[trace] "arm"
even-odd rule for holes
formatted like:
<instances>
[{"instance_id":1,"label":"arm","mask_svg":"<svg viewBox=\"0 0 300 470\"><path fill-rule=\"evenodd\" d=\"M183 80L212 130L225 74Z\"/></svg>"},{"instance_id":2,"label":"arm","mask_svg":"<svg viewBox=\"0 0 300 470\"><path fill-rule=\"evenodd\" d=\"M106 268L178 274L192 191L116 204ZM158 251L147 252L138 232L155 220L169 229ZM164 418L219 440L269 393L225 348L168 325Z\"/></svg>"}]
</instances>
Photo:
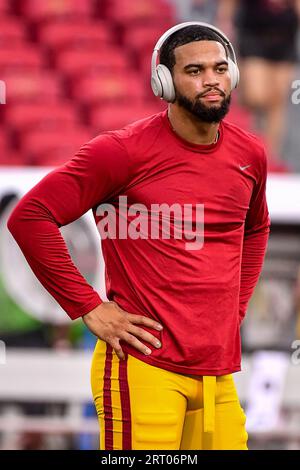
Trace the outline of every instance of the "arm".
<instances>
[{"instance_id":1,"label":"arm","mask_svg":"<svg viewBox=\"0 0 300 470\"><path fill-rule=\"evenodd\" d=\"M50 173L23 197L12 213L8 222L8 227L21 249L36 277L67 313L73 319L84 315L102 302L97 293L89 286L72 261L58 227L68 224L77 219L96 204L120 189L127 179L127 156L121 144L111 137L103 135L96 138L83 146L73 159Z\"/></svg>"},{"instance_id":2,"label":"arm","mask_svg":"<svg viewBox=\"0 0 300 470\"><path fill-rule=\"evenodd\" d=\"M267 168L265 152L263 155L259 178L253 192L245 223L244 241L243 246L241 268L240 300L239 307L240 324L245 317L247 306L255 287L262 269L265 254L270 230L270 221L266 198L266 186Z\"/></svg>"},{"instance_id":3,"label":"arm","mask_svg":"<svg viewBox=\"0 0 300 470\"><path fill-rule=\"evenodd\" d=\"M150 354L151 350L137 339L137 336L156 347L161 347L156 337L137 325L143 325L161 331L160 325L149 318L123 311L115 302L102 302L99 296L86 281L74 265L58 227L71 223L97 204L119 194L128 181L128 160L127 153L119 141L111 135L100 135L83 146L73 159L50 173L21 199L9 218L8 227L21 249L36 277L72 319L82 317L85 324L94 334L111 345L120 359L124 359L124 354L119 341L124 340L145 354Z\"/></svg>"}]
</instances>

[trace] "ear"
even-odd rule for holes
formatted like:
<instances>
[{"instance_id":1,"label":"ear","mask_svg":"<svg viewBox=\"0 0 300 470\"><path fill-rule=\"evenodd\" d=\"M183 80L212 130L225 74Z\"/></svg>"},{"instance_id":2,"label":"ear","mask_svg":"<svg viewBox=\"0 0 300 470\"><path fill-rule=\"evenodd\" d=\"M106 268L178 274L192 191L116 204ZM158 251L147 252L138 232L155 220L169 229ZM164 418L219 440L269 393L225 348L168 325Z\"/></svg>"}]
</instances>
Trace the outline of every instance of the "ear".
<instances>
[{"instance_id":1,"label":"ear","mask_svg":"<svg viewBox=\"0 0 300 470\"><path fill-rule=\"evenodd\" d=\"M231 90L235 89L238 85L239 81L239 75L240 77L239 70L237 64L234 63L231 58L228 58L228 68L231 80Z\"/></svg>"},{"instance_id":2,"label":"ear","mask_svg":"<svg viewBox=\"0 0 300 470\"><path fill-rule=\"evenodd\" d=\"M157 69L157 75L159 78L161 85L162 89L162 93L161 97L166 101L169 102L173 102L175 99L175 91L174 87L173 80L170 70L164 65L162 64L158 64Z\"/></svg>"}]
</instances>

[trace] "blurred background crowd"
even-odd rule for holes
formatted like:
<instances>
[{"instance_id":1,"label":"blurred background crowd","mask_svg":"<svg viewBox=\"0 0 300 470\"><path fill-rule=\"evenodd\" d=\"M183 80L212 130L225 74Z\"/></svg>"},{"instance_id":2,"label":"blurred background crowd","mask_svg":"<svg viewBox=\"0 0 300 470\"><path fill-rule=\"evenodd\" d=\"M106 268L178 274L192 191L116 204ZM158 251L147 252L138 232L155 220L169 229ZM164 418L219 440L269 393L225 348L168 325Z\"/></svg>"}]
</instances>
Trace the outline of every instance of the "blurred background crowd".
<instances>
[{"instance_id":1,"label":"blurred background crowd","mask_svg":"<svg viewBox=\"0 0 300 470\"><path fill-rule=\"evenodd\" d=\"M293 83L300 78L299 58L300 54L300 0L0 0L0 78L6 85L6 102L0 105L0 337L6 347L6 363L0 359L0 449L88 449L98 447L97 424L86 373L95 340L79 321L71 322L33 277L17 247L5 228L7 217L17 200L52 167L62 164L74 155L81 145L102 131L118 128L128 123L163 110L167 105L153 96L150 86L150 60L154 45L164 31L180 21L204 21L212 23L228 35L236 49L241 73L241 83L233 98L228 120L261 137L267 147L272 231L264 269L242 328L245 374L236 378L242 402L248 412L249 448L300 449L300 353L300 273L300 105L292 101ZM105 297L103 264L98 255L99 241L88 216L63 229L63 234L75 263L86 278Z\"/></svg>"}]
</instances>

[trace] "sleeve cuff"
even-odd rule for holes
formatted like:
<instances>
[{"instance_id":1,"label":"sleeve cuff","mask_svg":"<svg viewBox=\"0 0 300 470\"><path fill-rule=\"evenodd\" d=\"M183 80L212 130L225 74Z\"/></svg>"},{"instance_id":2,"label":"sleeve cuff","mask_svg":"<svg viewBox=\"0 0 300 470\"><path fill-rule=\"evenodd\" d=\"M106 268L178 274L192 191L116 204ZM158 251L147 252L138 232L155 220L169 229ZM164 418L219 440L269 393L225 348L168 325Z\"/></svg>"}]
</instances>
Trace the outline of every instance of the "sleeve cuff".
<instances>
[{"instance_id":1,"label":"sleeve cuff","mask_svg":"<svg viewBox=\"0 0 300 470\"><path fill-rule=\"evenodd\" d=\"M83 305L80 309L81 310L75 310L71 312L67 312L67 313L72 320L75 320L79 318L88 313L103 303L103 302L99 295L95 292L95 295L92 301L87 304Z\"/></svg>"}]
</instances>

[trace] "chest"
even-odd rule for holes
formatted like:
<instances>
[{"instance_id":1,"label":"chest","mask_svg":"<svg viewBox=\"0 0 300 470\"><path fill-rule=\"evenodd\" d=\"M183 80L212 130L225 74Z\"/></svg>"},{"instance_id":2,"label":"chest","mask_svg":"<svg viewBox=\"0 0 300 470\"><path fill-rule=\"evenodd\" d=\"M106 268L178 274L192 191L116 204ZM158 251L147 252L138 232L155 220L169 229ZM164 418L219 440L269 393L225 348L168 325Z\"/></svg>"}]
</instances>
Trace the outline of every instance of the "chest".
<instances>
[{"instance_id":1,"label":"chest","mask_svg":"<svg viewBox=\"0 0 300 470\"><path fill-rule=\"evenodd\" d=\"M169 159L158 165L149 166L146 172L131 185L125 191L129 204L144 204L149 210L152 204L166 204L170 206L173 204L190 205L202 204L208 216L221 214L232 219L244 220L248 209L255 181L251 172L251 165L246 168L234 158L230 161L223 159L215 159L210 156L196 156L192 159Z\"/></svg>"}]
</instances>

